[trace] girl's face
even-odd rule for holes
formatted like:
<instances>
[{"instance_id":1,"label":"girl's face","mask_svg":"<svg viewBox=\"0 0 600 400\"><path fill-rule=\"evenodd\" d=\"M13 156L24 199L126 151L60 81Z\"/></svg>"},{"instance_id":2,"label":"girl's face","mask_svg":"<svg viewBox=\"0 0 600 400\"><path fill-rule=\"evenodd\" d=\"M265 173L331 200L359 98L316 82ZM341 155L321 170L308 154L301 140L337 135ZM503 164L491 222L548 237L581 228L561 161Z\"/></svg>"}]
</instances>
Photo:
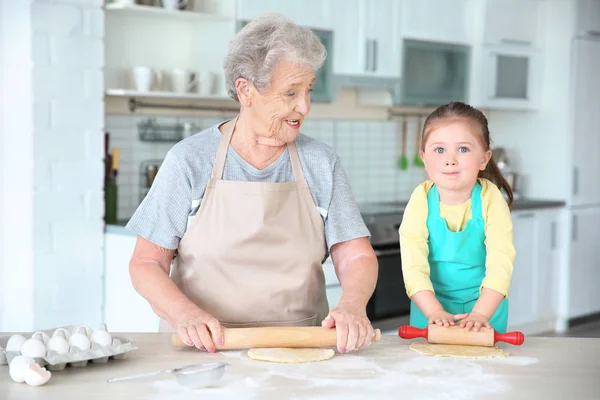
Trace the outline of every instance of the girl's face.
<instances>
[{"instance_id":1,"label":"girl's face","mask_svg":"<svg viewBox=\"0 0 600 400\"><path fill-rule=\"evenodd\" d=\"M421 156L430 179L441 189L452 191L471 192L477 178L479 171L484 170L491 157L491 151L484 148L481 138L481 134L478 130L476 125L464 120L452 120L447 122L438 122L427 138Z\"/></svg>"}]
</instances>

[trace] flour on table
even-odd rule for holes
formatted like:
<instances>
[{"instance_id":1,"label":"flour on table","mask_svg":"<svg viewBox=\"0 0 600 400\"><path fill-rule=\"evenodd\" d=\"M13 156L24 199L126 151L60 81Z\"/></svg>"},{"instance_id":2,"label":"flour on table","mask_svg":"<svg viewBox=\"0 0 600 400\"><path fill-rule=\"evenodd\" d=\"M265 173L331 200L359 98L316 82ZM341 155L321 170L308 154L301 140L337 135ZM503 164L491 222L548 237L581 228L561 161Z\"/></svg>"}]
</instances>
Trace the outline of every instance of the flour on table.
<instances>
[{"instance_id":1,"label":"flour on table","mask_svg":"<svg viewBox=\"0 0 600 400\"><path fill-rule=\"evenodd\" d=\"M476 358L501 358L506 357L510 354L501 349L494 347L471 346L461 345L432 344L425 342L413 342L409 348L414 351L428 356L447 357Z\"/></svg>"},{"instance_id":2,"label":"flour on table","mask_svg":"<svg viewBox=\"0 0 600 400\"><path fill-rule=\"evenodd\" d=\"M281 363L299 363L314 362L328 360L334 357L335 353L333 349L309 348L258 348L248 350L248 356L252 359L262 361L267 361Z\"/></svg>"}]
</instances>

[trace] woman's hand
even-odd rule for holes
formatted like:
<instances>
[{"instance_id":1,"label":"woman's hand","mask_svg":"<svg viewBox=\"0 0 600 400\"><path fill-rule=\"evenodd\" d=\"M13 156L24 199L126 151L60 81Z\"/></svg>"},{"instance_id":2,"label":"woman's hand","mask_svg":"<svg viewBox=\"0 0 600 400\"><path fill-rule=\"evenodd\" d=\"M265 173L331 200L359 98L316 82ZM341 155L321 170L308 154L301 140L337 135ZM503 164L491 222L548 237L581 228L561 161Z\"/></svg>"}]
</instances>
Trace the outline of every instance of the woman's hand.
<instances>
[{"instance_id":1,"label":"woman's hand","mask_svg":"<svg viewBox=\"0 0 600 400\"><path fill-rule=\"evenodd\" d=\"M189 346L194 346L201 350L206 350L210 352L215 352L215 345L223 345L223 330L218 320L208 313L194 306L196 308L184 312L177 318L174 326L180 339Z\"/></svg>"},{"instance_id":2,"label":"woman's hand","mask_svg":"<svg viewBox=\"0 0 600 400\"><path fill-rule=\"evenodd\" d=\"M468 316L468 314L459 314L455 315L447 312L441 309L431 313L428 317L428 324L434 324L439 326L448 327L454 325L456 321L457 321Z\"/></svg>"},{"instance_id":3,"label":"woman's hand","mask_svg":"<svg viewBox=\"0 0 600 400\"><path fill-rule=\"evenodd\" d=\"M461 318L460 327L470 331L478 332L482 328L480 327L492 328L487 317L482 314L476 312L472 312L469 314L465 314L465 317Z\"/></svg>"},{"instance_id":4,"label":"woman's hand","mask_svg":"<svg viewBox=\"0 0 600 400\"><path fill-rule=\"evenodd\" d=\"M366 315L366 310L357 307L347 303L345 304L340 303L337 307L332 310L322 323L322 326L329 328L335 327L337 332L337 348L340 353L348 352L359 349L370 344L374 335L373 328L369 320Z\"/></svg>"}]
</instances>

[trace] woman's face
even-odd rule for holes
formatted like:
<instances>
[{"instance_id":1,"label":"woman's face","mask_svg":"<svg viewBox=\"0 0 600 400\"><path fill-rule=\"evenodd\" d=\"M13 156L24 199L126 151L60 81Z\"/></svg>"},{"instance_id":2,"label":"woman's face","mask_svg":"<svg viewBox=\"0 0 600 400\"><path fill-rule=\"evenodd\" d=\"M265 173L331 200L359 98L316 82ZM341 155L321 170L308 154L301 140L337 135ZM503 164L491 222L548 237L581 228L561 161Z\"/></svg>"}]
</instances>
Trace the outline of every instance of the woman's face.
<instances>
[{"instance_id":1,"label":"woman's face","mask_svg":"<svg viewBox=\"0 0 600 400\"><path fill-rule=\"evenodd\" d=\"M310 67L289 62L280 62L276 65L274 74L269 87L260 92L252 86L250 97L250 104L247 110L252 119L252 129L257 136L270 139L270 143L282 145L294 141L304 120L310 109L310 93L315 80L315 71Z\"/></svg>"}]
</instances>

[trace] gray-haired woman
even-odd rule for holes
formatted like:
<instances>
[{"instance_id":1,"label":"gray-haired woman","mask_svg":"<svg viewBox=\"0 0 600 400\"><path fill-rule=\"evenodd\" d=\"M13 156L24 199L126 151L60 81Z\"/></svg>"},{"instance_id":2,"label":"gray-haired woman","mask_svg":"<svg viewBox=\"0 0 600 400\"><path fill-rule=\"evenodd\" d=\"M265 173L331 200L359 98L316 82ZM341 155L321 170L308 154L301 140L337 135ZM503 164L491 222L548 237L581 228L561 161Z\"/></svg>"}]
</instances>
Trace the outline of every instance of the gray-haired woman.
<instances>
[{"instance_id":1,"label":"gray-haired woman","mask_svg":"<svg viewBox=\"0 0 600 400\"><path fill-rule=\"evenodd\" d=\"M150 191L126 226L139 234L130 264L130 273L134 287L149 303L161 319L161 331L175 330L184 343L213 352L223 340L222 327L321 325L337 329L337 347L340 352L355 350L369 344L373 335L373 329L366 315L366 305L375 288L378 266L376 257L368 239L369 233L362 219L338 157L332 148L298 132L310 108L310 92L315 80L315 73L326 57L325 48L311 31L281 16L269 14L251 21L231 41L224 67L228 94L242 106L236 118L216 125L178 143L168 153ZM330 254L343 291L339 304L329 313L322 264Z\"/></svg>"}]
</instances>

